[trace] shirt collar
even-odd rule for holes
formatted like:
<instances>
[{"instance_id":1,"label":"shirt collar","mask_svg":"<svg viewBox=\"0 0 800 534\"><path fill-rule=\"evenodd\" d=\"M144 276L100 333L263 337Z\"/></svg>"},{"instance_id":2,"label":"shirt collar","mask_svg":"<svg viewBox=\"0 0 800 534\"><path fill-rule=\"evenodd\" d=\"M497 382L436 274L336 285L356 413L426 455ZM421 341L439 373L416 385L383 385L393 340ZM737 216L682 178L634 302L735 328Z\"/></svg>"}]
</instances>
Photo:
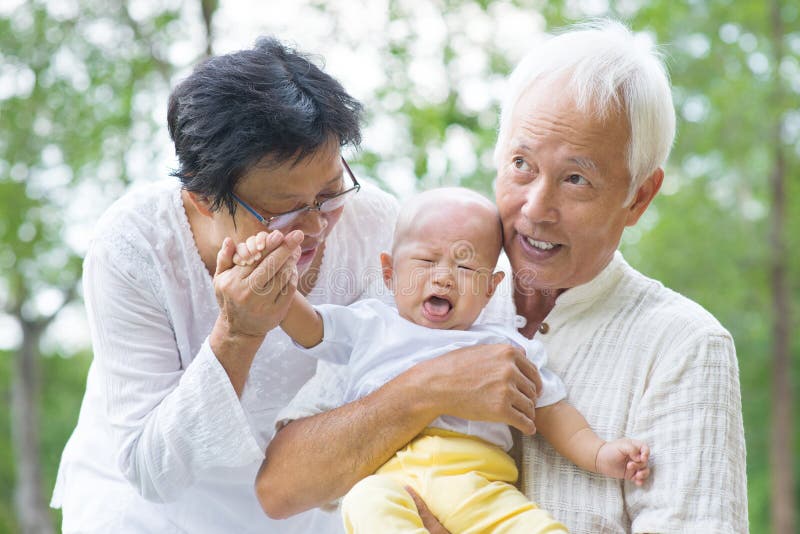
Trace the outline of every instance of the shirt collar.
<instances>
[{"instance_id":1,"label":"shirt collar","mask_svg":"<svg viewBox=\"0 0 800 534\"><path fill-rule=\"evenodd\" d=\"M568 307L572 307L584 303L593 303L602 295L611 290L623 276L625 270L630 267L624 259L621 252L617 250L608 264L597 276L588 282L565 291L557 297L554 312L557 308L560 311Z\"/></svg>"}]
</instances>

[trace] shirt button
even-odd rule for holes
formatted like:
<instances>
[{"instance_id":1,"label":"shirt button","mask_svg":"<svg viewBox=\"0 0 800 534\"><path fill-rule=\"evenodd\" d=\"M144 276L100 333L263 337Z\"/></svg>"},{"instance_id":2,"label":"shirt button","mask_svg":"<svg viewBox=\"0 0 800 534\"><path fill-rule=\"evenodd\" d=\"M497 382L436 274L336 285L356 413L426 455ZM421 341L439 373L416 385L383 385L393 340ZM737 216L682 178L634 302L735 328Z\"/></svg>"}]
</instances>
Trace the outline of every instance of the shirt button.
<instances>
[{"instance_id":1,"label":"shirt button","mask_svg":"<svg viewBox=\"0 0 800 534\"><path fill-rule=\"evenodd\" d=\"M538 328L538 332L544 335L548 333L549 331L549 326L546 322L542 322L539 326Z\"/></svg>"}]
</instances>

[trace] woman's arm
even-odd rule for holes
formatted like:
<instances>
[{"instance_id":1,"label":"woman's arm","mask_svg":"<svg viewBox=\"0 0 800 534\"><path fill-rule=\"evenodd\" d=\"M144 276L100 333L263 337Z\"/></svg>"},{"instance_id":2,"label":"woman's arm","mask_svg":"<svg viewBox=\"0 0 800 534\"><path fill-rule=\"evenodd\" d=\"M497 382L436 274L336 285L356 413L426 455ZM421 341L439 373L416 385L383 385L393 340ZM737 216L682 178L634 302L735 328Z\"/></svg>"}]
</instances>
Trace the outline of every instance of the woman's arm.
<instances>
[{"instance_id":1,"label":"woman's arm","mask_svg":"<svg viewBox=\"0 0 800 534\"><path fill-rule=\"evenodd\" d=\"M128 266L111 244L101 240L94 243L84 264L84 294L92 336L94 359L104 396L104 412L107 416L117 464L125 477L143 498L156 502L175 500L196 478L202 468L240 465L259 460L263 454L251 430L230 377L231 372L226 370L207 342L200 346L188 365L182 362L170 319L139 266Z\"/></svg>"},{"instance_id":2,"label":"woman's arm","mask_svg":"<svg viewBox=\"0 0 800 534\"><path fill-rule=\"evenodd\" d=\"M119 243L97 239L93 245L84 264L84 294L92 336L94 357L105 396L105 407L118 466L127 480L146 499L157 502L172 501L194 482L201 469L237 467L263 459L263 449L257 442L237 395L245 381L253 356L263 340L250 326L236 320L251 305L261 313L262 324L270 308L237 297L243 276L234 269L225 269L231 250L219 255L215 286L222 294L225 314L220 316L209 339L199 347L188 365L182 362L171 320L139 265L133 265L117 253Z\"/></svg>"},{"instance_id":3,"label":"woman's arm","mask_svg":"<svg viewBox=\"0 0 800 534\"><path fill-rule=\"evenodd\" d=\"M542 385L536 368L519 350L507 345L484 345L461 349L415 366L368 396L334 410L291 422L277 433L270 445L256 481L256 491L265 513L274 518L284 518L327 503L343 495L360 479L372 473L439 415L447 414L474 420L495 421L513 425L529 435L535 431L534 406L537 388Z\"/></svg>"},{"instance_id":4,"label":"woman's arm","mask_svg":"<svg viewBox=\"0 0 800 534\"><path fill-rule=\"evenodd\" d=\"M213 282L220 312L209 338L210 347L228 375L237 395L241 395L255 354L269 331L276 327L285 316L293 298L298 280L296 262L300 254L299 245L303 238L302 232L296 231L284 236L279 232L272 232L267 238L260 263L244 266L234 265L236 247L230 238L225 239L217 257L216 271Z\"/></svg>"}]
</instances>

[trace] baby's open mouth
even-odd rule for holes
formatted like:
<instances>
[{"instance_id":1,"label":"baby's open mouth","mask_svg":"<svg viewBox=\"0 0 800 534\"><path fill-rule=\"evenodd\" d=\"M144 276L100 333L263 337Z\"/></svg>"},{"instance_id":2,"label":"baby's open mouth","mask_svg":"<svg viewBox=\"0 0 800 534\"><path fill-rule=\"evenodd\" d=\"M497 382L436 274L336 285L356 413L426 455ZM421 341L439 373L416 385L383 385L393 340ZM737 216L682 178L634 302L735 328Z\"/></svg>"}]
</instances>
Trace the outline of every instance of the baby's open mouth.
<instances>
[{"instance_id":1,"label":"baby's open mouth","mask_svg":"<svg viewBox=\"0 0 800 534\"><path fill-rule=\"evenodd\" d=\"M451 302L445 297L432 295L423 302L423 309L429 320L436 321L445 319L451 311L453 307Z\"/></svg>"}]
</instances>

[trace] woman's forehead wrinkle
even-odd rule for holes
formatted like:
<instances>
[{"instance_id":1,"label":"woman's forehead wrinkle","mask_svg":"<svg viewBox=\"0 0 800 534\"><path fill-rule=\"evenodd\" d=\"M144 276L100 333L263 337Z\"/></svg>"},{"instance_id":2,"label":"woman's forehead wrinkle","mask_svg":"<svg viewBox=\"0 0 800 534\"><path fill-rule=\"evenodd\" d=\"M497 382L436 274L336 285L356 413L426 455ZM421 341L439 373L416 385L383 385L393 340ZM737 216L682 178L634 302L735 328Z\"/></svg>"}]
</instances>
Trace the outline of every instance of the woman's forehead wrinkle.
<instances>
[{"instance_id":1,"label":"woman's forehead wrinkle","mask_svg":"<svg viewBox=\"0 0 800 534\"><path fill-rule=\"evenodd\" d=\"M312 194L315 196L324 190L337 184L342 181L344 171L340 168L334 176L322 184L315 184L315 176L307 175L301 176L299 180L288 179L287 175L292 173L285 173L280 179L266 170L268 180L279 183L273 183L268 187L260 187L258 192L255 193L255 200L262 202L279 201L304 200ZM313 188L305 187L314 185Z\"/></svg>"},{"instance_id":2,"label":"woman's forehead wrinkle","mask_svg":"<svg viewBox=\"0 0 800 534\"><path fill-rule=\"evenodd\" d=\"M284 190L277 193L270 195L274 198L283 199L295 199L307 196L307 192L303 191L288 191ZM338 174L320 186L321 190L334 185L341 181L342 177L342 172L339 172ZM313 180L313 177L309 177L309 180ZM321 191L316 191L317 194Z\"/></svg>"}]
</instances>

